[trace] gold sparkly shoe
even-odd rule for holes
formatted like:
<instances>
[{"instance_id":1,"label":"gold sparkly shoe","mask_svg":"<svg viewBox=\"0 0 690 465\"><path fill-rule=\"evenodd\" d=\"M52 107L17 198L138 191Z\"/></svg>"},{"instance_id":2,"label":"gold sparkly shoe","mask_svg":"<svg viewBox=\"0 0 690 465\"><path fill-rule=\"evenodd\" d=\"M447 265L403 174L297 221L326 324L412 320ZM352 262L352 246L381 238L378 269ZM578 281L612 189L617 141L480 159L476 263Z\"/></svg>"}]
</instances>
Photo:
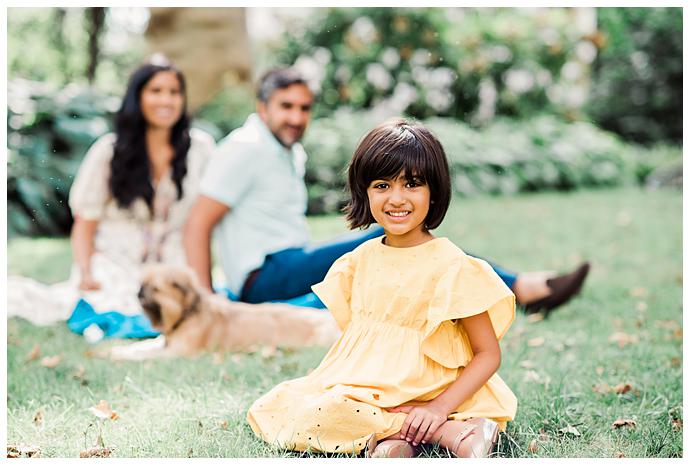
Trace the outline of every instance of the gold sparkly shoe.
<instances>
[{"instance_id":1,"label":"gold sparkly shoe","mask_svg":"<svg viewBox=\"0 0 690 465\"><path fill-rule=\"evenodd\" d=\"M494 421L483 418L476 418L465 421L468 425L458 436L454 442L451 450L457 457L466 458L484 458L488 457L497 440L499 431L498 424Z\"/></svg>"}]
</instances>

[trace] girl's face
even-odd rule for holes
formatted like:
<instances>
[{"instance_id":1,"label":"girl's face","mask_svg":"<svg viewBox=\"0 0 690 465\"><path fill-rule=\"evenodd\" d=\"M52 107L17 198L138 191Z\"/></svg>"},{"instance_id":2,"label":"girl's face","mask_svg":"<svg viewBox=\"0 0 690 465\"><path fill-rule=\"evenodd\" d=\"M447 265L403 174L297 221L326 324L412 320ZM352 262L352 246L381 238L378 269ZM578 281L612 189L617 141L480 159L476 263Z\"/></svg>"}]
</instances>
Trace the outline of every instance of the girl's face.
<instances>
[{"instance_id":1,"label":"girl's face","mask_svg":"<svg viewBox=\"0 0 690 465\"><path fill-rule=\"evenodd\" d=\"M384 180L374 180L367 189L370 210L376 222L384 228L386 236L387 245L395 247L408 247L420 244L429 240L433 236L424 228L424 222L429 211L430 201L430 188L419 180L409 181L401 174L394 179Z\"/></svg>"},{"instance_id":2,"label":"girl's face","mask_svg":"<svg viewBox=\"0 0 690 465\"><path fill-rule=\"evenodd\" d=\"M141 91L140 98L141 110L145 120L150 127L162 129L170 129L175 125L182 115L184 103L184 98L179 80L176 73L172 71L160 71L153 76L144 86Z\"/></svg>"}]
</instances>

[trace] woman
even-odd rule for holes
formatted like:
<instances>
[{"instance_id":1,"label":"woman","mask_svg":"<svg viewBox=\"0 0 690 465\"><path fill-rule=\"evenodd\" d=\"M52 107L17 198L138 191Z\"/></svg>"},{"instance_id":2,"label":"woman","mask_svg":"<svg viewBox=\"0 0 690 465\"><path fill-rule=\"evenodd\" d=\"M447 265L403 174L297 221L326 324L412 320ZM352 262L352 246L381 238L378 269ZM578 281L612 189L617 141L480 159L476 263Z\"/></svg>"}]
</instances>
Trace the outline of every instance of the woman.
<instances>
[{"instance_id":1,"label":"woman","mask_svg":"<svg viewBox=\"0 0 690 465\"><path fill-rule=\"evenodd\" d=\"M129 314L139 313L141 309L136 297L140 271L143 264L153 262L184 264L185 259L181 241L181 229L196 195L202 170L215 144L210 135L190 127L190 119L187 113L185 81L181 72L169 64L144 64L131 75L126 92L116 118L114 133L104 135L94 143L85 156L70 191L69 203L74 219L71 241L74 264L69 281L51 286L44 286L26 278L11 278L8 288L8 314L22 316L37 324L47 324L68 318L78 298L83 297L98 310L115 310Z\"/></svg>"}]
</instances>

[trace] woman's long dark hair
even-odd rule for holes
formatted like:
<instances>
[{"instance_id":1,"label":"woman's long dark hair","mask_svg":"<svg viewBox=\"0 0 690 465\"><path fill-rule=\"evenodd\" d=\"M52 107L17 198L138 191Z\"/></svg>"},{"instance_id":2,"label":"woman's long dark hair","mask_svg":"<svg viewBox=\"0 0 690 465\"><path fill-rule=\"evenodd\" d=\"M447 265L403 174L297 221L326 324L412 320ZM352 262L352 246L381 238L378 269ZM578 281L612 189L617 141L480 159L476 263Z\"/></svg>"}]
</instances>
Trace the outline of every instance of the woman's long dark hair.
<instances>
[{"instance_id":1,"label":"woman's long dark hair","mask_svg":"<svg viewBox=\"0 0 690 465\"><path fill-rule=\"evenodd\" d=\"M109 182L111 192L120 207L127 208L138 198L144 198L151 212L153 205L153 190L145 137L148 124L144 118L140 104L141 90L158 72L169 71L176 73L184 100L182 114L172 129L170 142L174 150L172 162L172 178L177 188L179 200L183 194L182 181L187 172L187 154L191 143L189 134L190 118L187 113L187 104L185 80L181 72L171 65L144 64L131 75L125 95L116 116L115 125L116 138Z\"/></svg>"}]
</instances>

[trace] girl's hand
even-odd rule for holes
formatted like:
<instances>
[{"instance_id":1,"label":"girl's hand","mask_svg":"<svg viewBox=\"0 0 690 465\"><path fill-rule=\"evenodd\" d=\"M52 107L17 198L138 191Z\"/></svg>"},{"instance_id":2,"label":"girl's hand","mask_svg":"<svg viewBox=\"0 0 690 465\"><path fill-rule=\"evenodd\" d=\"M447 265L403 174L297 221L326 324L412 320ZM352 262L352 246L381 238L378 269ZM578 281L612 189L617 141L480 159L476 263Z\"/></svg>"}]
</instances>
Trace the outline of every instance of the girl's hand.
<instances>
[{"instance_id":1,"label":"girl's hand","mask_svg":"<svg viewBox=\"0 0 690 465\"><path fill-rule=\"evenodd\" d=\"M400 433L400 439L410 442L415 446L430 441L433 435L440 426L446 422L449 414L445 409L432 402L428 402L420 405L412 405L406 404L387 410L391 412L402 412L408 414L406 419L402 426Z\"/></svg>"},{"instance_id":2,"label":"girl's hand","mask_svg":"<svg viewBox=\"0 0 690 465\"><path fill-rule=\"evenodd\" d=\"M79 289L88 291L95 290L101 290L101 284L97 281L93 279L90 275L82 275L79 285Z\"/></svg>"}]
</instances>

